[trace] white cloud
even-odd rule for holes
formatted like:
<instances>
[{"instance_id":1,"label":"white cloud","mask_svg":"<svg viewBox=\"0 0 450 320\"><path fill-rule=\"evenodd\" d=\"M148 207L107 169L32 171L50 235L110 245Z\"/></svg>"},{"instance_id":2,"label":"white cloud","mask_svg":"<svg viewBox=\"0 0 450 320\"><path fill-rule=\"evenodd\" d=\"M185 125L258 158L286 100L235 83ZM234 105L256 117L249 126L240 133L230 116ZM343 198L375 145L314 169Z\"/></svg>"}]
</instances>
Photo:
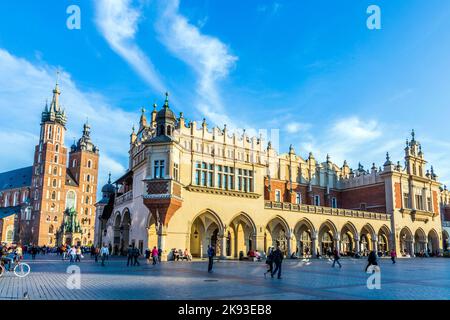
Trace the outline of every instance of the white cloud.
<instances>
[{"instance_id":1,"label":"white cloud","mask_svg":"<svg viewBox=\"0 0 450 320\"><path fill-rule=\"evenodd\" d=\"M32 165L34 148L38 141L41 113L44 107L46 98L51 99L52 91L55 81L56 67L47 65L41 62L35 65L24 59L12 55L7 51L0 48L0 108L2 115L0 119L0 172L26 166ZM91 136L93 141L100 149L100 166L99 179L100 183L106 182L109 170L116 176L122 174L125 169L121 163L127 164L128 158L128 142L131 125L136 116L110 105L101 95L94 92L82 92L71 78L69 73L62 71L60 80L61 102L66 111L68 118L66 138L66 146L71 147L73 137L80 138L82 130L82 126L88 116L91 127Z\"/></svg>"},{"instance_id":2,"label":"white cloud","mask_svg":"<svg viewBox=\"0 0 450 320\"><path fill-rule=\"evenodd\" d=\"M351 141L352 144L366 142L380 137L381 133L379 126L377 122L373 120L367 121L363 121L356 117L352 117L347 119L341 119L336 122L335 123L332 128L332 133L340 139L347 141Z\"/></svg>"},{"instance_id":3,"label":"white cloud","mask_svg":"<svg viewBox=\"0 0 450 320\"><path fill-rule=\"evenodd\" d=\"M216 124L221 125L225 123L230 125L237 122L232 122L226 114L220 95L220 91L218 87L218 82L227 76L238 58L230 54L228 47L218 39L201 33L197 27L189 23L187 19L178 12L179 8L179 0L168 0L161 3L162 12L155 26L158 33L160 41L168 48L170 52L190 66L196 72L198 80L196 92L198 96L197 103L198 110L205 115Z\"/></svg>"},{"instance_id":4,"label":"white cloud","mask_svg":"<svg viewBox=\"0 0 450 320\"><path fill-rule=\"evenodd\" d=\"M305 124L298 122L291 122L286 124L286 130L287 132L292 134L297 133L308 130L310 127L310 125L309 124Z\"/></svg>"},{"instance_id":5,"label":"white cloud","mask_svg":"<svg viewBox=\"0 0 450 320\"><path fill-rule=\"evenodd\" d=\"M142 51L135 41L136 34L138 30L138 23L142 13L136 8L132 7L132 0L98 0L95 1L96 11L96 16L95 21L101 33L115 52L128 62L135 71L143 79L155 90L159 92L163 92L167 89L164 85L162 80L155 67L148 56Z\"/></svg>"}]
</instances>

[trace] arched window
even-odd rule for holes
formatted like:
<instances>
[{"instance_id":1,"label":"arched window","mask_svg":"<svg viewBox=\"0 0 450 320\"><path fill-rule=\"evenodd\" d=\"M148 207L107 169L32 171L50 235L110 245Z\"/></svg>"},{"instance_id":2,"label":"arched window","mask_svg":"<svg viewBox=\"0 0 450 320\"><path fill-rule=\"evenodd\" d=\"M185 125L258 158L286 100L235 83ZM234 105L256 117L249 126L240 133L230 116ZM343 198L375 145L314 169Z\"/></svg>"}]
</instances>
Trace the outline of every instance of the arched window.
<instances>
[{"instance_id":1,"label":"arched window","mask_svg":"<svg viewBox=\"0 0 450 320\"><path fill-rule=\"evenodd\" d=\"M92 167L92 163L91 160L88 160L87 165L88 168L91 168Z\"/></svg>"},{"instance_id":2,"label":"arched window","mask_svg":"<svg viewBox=\"0 0 450 320\"><path fill-rule=\"evenodd\" d=\"M58 155L55 155L54 158L54 163L58 163Z\"/></svg>"},{"instance_id":3,"label":"arched window","mask_svg":"<svg viewBox=\"0 0 450 320\"><path fill-rule=\"evenodd\" d=\"M85 208L85 215L88 215L88 208Z\"/></svg>"},{"instance_id":4,"label":"arched window","mask_svg":"<svg viewBox=\"0 0 450 320\"><path fill-rule=\"evenodd\" d=\"M52 139L52 127L50 126L48 130L48 139Z\"/></svg>"},{"instance_id":5,"label":"arched window","mask_svg":"<svg viewBox=\"0 0 450 320\"><path fill-rule=\"evenodd\" d=\"M49 234L53 234L54 233L54 229L53 225L50 225L49 228L48 232Z\"/></svg>"},{"instance_id":6,"label":"arched window","mask_svg":"<svg viewBox=\"0 0 450 320\"><path fill-rule=\"evenodd\" d=\"M76 207L76 193L72 190L71 190L67 192L66 199L66 209L75 209Z\"/></svg>"},{"instance_id":7,"label":"arched window","mask_svg":"<svg viewBox=\"0 0 450 320\"><path fill-rule=\"evenodd\" d=\"M57 168L56 165L53 169L53 175L55 175L56 177L57 173Z\"/></svg>"},{"instance_id":8,"label":"arched window","mask_svg":"<svg viewBox=\"0 0 450 320\"><path fill-rule=\"evenodd\" d=\"M10 227L7 229L6 236L6 242L10 243L13 242L14 236L14 232L12 227Z\"/></svg>"},{"instance_id":9,"label":"arched window","mask_svg":"<svg viewBox=\"0 0 450 320\"><path fill-rule=\"evenodd\" d=\"M85 201L86 204L89 204L89 196L86 196Z\"/></svg>"},{"instance_id":10,"label":"arched window","mask_svg":"<svg viewBox=\"0 0 450 320\"><path fill-rule=\"evenodd\" d=\"M53 187L57 187L57 180L55 179L54 178L52 183Z\"/></svg>"},{"instance_id":11,"label":"arched window","mask_svg":"<svg viewBox=\"0 0 450 320\"><path fill-rule=\"evenodd\" d=\"M54 190L51 195L51 199L54 200L56 200L56 193Z\"/></svg>"},{"instance_id":12,"label":"arched window","mask_svg":"<svg viewBox=\"0 0 450 320\"><path fill-rule=\"evenodd\" d=\"M91 192L90 191L90 185L87 185L86 190L87 193Z\"/></svg>"},{"instance_id":13,"label":"arched window","mask_svg":"<svg viewBox=\"0 0 450 320\"><path fill-rule=\"evenodd\" d=\"M59 151L59 145L57 144L55 148L55 152L58 153Z\"/></svg>"},{"instance_id":14,"label":"arched window","mask_svg":"<svg viewBox=\"0 0 450 320\"><path fill-rule=\"evenodd\" d=\"M90 177L89 173L86 177L86 179L89 183L90 181Z\"/></svg>"}]
</instances>

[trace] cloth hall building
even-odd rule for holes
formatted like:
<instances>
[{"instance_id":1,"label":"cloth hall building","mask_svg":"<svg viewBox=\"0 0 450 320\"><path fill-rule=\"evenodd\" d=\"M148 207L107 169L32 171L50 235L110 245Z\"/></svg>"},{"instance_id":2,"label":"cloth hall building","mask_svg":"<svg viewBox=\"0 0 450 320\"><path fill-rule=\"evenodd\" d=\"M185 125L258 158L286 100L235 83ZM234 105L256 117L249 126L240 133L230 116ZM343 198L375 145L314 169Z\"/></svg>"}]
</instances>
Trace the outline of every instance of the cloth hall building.
<instances>
[{"instance_id":1,"label":"cloth hall building","mask_svg":"<svg viewBox=\"0 0 450 320\"><path fill-rule=\"evenodd\" d=\"M245 256L249 250L265 251L277 243L288 256L291 252L323 253L330 247L344 253L368 250L388 251L394 247L398 253L413 254L423 251L440 252L448 247L448 234L443 231L442 220L449 205L442 202L444 191L432 166L428 169L424 153L413 132L405 147L405 166L392 162L388 154L382 167L351 169L346 162L340 167L328 158L322 163L310 153L306 159L297 154L291 146L286 154L277 154L270 143L266 144L260 138L228 133L227 128L208 128L207 123L186 122L182 113L176 118L170 107L167 93L164 105L158 111L156 104L149 118L143 109L138 130L133 129L130 137L128 170L113 183L109 183L102 188L103 198L97 204L96 245L108 244L119 254L131 243L143 250L157 246L163 250L163 258L170 258L171 249L188 249L194 257L205 257L208 244L215 247L217 255L223 258L238 258L241 251Z\"/></svg>"}]
</instances>

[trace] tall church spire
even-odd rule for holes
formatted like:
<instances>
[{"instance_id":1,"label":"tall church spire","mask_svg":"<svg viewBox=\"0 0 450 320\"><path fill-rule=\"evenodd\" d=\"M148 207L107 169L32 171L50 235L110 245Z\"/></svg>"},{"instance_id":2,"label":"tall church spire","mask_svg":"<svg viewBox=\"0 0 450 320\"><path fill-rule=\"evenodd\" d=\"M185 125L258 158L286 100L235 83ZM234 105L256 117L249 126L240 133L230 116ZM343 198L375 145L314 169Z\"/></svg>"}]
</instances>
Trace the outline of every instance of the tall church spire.
<instances>
[{"instance_id":1,"label":"tall church spire","mask_svg":"<svg viewBox=\"0 0 450 320\"><path fill-rule=\"evenodd\" d=\"M59 98L61 93L58 82L59 81L57 78L56 82L51 103L49 107L47 102L42 115L42 123L47 122L56 122L64 126L66 125L67 120L64 109L63 111L60 105ZM58 72L58 78L59 76L59 70Z\"/></svg>"}]
</instances>

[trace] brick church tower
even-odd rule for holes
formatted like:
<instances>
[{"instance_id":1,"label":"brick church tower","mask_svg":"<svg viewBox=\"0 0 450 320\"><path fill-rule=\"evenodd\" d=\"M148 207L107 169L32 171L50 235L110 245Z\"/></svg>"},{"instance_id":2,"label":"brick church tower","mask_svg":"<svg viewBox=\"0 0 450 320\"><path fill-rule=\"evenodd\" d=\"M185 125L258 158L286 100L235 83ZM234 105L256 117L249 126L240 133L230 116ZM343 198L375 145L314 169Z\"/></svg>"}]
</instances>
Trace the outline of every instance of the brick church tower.
<instances>
[{"instance_id":1,"label":"brick church tower","mask_svg":"<svg viewBox=\"0 0 450 320\"><path fill-rule=\"evenodd\" d=\"M22 243L52 246L58 245L66 241L61 236L60 231L66 219L65 215L66 209L73 209L77 210L83 232L80 239L72 239L78 243L84 245L93 244L95 215L96 189L98 166L98 148L92 144L90 137L90 128L88 124L84 125L83 135L76 145L72 146L69 156L69 168L67 158L68 151L65 145L66 124L67 120L65 112L61 107L59 99L61 93L57 82L53 93L53 97L50 106L46 105L45 109L42 113L39 144L35 148L31 192L32 218Z\"/></svg>"}]
</instances>

